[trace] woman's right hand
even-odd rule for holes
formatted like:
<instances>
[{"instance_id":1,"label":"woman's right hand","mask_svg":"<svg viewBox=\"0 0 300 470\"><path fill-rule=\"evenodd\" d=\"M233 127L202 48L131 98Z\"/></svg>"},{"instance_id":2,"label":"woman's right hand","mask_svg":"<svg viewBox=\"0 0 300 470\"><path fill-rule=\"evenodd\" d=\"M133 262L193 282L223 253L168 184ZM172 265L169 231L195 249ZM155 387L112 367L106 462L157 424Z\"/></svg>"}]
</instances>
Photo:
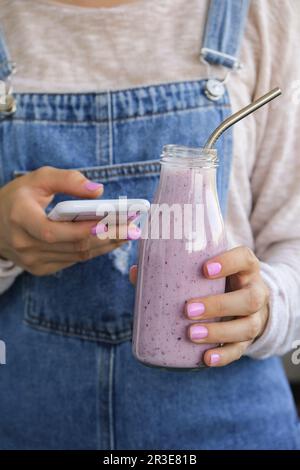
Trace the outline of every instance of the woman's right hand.
<instances>
[{"instance_id":1,"label":"woman's right hand","mask_svg":"<svg viewBox=\"0 0 300 470\"><path fill-rule=\"evenodd\" d=\"M10 260L30 273L40 276L50 274L77 263L109 252L123 244L126 240L113 240L109 238L102 240L92 234L95 221L69 222L55 222L48 219L44 210L51 201L56 193L63 193L82 198L92 198L99 197L103 192L103 185L94 183L85 178L79 171L58 169L51 167L44 167L17 178L0 189L0 257Z\"/></svg>"}]
</instances>

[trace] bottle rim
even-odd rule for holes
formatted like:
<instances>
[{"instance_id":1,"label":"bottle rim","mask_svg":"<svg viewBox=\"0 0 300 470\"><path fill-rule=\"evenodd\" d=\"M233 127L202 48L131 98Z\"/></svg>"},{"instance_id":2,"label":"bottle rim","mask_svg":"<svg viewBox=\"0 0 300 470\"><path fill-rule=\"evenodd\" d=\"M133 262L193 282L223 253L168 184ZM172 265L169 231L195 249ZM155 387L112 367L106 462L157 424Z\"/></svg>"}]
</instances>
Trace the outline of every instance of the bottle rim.
<instances>
[{"instance_id":1,"label":"bottle rim","mask_svg":"<svg viewBox=\"0 0 300 470\"><path fill-rule=\"evenodd\" d=\"M217 149L212 149L193 147L182 146L171 144L164 146L162 151L161 158L161 164L170 164L175 166L179 166L189 168L216 168L218 165Z\"/></svg>"}]
</instances>

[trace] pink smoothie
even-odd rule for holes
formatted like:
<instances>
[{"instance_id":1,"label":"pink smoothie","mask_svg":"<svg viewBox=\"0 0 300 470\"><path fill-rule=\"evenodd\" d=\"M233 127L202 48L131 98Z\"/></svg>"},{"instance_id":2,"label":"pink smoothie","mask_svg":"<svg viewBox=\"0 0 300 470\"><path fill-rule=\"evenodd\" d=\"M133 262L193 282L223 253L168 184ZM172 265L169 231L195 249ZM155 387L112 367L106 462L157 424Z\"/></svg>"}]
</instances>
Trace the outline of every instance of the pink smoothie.
<instances>
[{"instance_id":1,"label":"pink smoothie","mask_svg":"<svg viewBox=\"0 0 300 470\"><path fill-rule=\"evenodd\" d=\"M226 239L216 191L215 178L216 168L185 168L168 165L162 165L160 184L153 203L160 204L165 203L170 204L179 203L183 208L183 204L192 204L193 212L197 204L202 206L202 223L195 238L188 244L187 239L153 239L142 240L140 245L139 270L136 296L133 341L133 352L136 358L144 364L166 368L196 368L202 365L203 352L212 345L195 345L187 337L188 326L192 323L184 315L184 308L186 300L196 297L218 294L224 292L225 280L206 280L202 273L202 267L204 262L215 255L226 250ZM172 229L176 220L171 218ZM185 218L182 223L186 225Z\"/></svg>"}]
</instances>

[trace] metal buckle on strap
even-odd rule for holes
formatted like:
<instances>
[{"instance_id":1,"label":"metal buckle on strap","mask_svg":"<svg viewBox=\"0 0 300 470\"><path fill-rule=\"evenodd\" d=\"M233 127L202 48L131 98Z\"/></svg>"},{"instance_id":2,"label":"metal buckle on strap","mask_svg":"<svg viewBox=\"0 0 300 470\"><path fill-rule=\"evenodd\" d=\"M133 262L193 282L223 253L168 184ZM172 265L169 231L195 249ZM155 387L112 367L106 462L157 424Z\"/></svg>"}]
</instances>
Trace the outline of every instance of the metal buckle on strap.
<instances>
[{"instance_id":1,"label":"metal buckle on strap","mask_svg":"<svg viewBox=\"0 0 300 470\"><path fill-rule=\"evenodd\" d=\"M201 53L200 58L201 62L206 66L206 71L207 79L204 92L207 98L213 101L218 101L224 94L226 90L225 85L227 82L231 73L232 73L232 69L227 70L224 77L221 78L214 75L212 75L212 68L211 64L207 61Z\"/></svg>"},{"instance_id":2,"label":"metal buckle on strap","mask_svg":"<svg viewBox=\"0 0 300 470\"><path fill-rule=\"evenodd\" d=\"M17 108L15 99L12 93L11 79L11 75L15 74L16 68L16 64L11 61L12 70L11 74L6 81L0 80L0 116L3 117L11 115L15 113ZM0 66L5 66L3 62Z\"/></svg>"},{"instance_id":3,"label":"metal buckle on strap","mask_svg":"<svg viewBox=\"0 0 300 470\"><path fill-rule=\"evenodd\" d=\"M232 68L236 70L243 68L243 65L236 57L223 52L218 51L210 48L203 47L200 53L200 57L203 61L208 62L205 57L210 54L213 56L219 57L225 59L226 59L232 63Z\"/></svg>"}]
</instances>

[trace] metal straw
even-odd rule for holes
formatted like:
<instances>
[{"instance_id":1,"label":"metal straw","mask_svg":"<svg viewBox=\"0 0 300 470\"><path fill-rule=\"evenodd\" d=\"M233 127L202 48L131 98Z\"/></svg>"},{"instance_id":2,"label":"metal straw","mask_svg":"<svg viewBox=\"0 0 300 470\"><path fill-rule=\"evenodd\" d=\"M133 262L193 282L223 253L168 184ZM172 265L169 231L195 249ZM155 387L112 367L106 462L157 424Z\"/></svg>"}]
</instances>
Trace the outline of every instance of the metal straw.
<instances>
[{"instance_id":1,"label":"metal straw","mask_svg":"<svg viewBox=\"0 0 300 470\"><path fill-rule=\"evenodd\" d=\"M281 89L277 87L248 105L237 112L230 116L220 124L210 136L207 141L204 147L206 149L211 149L214 145L217 140L222 134L226 130L233 125L258 109L280 95L282 94Z\"/></svg>"}]
</instances>

